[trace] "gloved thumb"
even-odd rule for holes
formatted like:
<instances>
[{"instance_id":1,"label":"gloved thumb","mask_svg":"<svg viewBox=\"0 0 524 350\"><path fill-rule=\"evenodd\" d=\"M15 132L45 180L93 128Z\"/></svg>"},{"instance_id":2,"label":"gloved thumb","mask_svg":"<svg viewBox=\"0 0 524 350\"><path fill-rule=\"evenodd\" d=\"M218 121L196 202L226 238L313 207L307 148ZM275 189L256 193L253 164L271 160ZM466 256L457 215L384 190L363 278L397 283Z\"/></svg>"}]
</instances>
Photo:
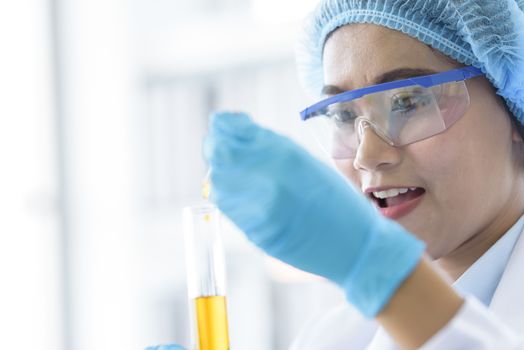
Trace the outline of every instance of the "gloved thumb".
<instances>
[{"instance_id":1,"label":"gloved thumb","mask_svg":"<svg viewBox=\"0 0 524 350\"><path fill-rule=\"evenodd\" d=\"M209 128L210 134L216 137L224 136L229 137L233 137L238 139L247 141L253 138L259 128L252 120L250 116L242 112L217 112L212 114L209 119Z\"/></svg>"}]
</instances>

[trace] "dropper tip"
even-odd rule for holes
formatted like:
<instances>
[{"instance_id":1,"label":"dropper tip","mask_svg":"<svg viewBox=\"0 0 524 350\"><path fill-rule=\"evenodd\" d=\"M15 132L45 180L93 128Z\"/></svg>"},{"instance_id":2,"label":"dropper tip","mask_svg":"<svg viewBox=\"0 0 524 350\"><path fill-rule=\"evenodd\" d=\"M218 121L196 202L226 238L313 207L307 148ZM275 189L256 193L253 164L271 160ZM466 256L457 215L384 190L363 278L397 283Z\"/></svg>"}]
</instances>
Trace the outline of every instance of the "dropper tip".
<instances>
[{"instance_id":1,"label":"dropper tip","mask_svg":"<svg viewBox=\"0 0 524 350\"><path fill-rule=\"evenodd\" d=\"M211 183L210 179L211 169L208 169L208 170L204 178L202 186L202 191L201 189L202 196L205 200L209 199L209 197L211 190Z\"/></svg>"}]
</instances>

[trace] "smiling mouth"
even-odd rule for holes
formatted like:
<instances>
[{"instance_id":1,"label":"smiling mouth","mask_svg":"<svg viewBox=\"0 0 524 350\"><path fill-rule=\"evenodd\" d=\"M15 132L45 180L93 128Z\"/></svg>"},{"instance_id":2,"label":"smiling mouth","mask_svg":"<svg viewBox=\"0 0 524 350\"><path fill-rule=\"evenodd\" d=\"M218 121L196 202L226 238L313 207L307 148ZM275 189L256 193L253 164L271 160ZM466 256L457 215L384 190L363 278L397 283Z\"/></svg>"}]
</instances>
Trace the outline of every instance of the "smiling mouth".
<instances>
[{"instance_id":1,"label":"smiling mouth","mask_svg":"<svg viewBox=\"0 0 524 350\"><path fill-rule=\"evenodd\" d=\"M414 188L410 188L404 193L399 193L398 191L392 193L388 191L369 193L368 195L373 201L378 208L387 208L397 206L405 203L422 196L425 192L424 188L416 187Z\"/></svg>"}]
</instances>

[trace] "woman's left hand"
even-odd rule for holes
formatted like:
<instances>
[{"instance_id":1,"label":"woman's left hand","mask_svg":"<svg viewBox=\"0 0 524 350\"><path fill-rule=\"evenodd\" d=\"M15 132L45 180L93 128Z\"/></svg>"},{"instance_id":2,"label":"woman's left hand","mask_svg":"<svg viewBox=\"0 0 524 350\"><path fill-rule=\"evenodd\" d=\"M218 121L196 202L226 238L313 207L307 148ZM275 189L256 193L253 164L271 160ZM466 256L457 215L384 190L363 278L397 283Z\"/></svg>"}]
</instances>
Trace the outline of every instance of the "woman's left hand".
<instances>
[{"instance_id":1,"label":"woman's left hand","mask_svg":"<svg viewBox=\"0 0 524 350\"><path fill-rule=\"evenodd\" d=\"M163 345L150 346L145 349L146 350L186 350L186 349L179 345L175 344L165 344Z\"/></svg>"}]
</instances>

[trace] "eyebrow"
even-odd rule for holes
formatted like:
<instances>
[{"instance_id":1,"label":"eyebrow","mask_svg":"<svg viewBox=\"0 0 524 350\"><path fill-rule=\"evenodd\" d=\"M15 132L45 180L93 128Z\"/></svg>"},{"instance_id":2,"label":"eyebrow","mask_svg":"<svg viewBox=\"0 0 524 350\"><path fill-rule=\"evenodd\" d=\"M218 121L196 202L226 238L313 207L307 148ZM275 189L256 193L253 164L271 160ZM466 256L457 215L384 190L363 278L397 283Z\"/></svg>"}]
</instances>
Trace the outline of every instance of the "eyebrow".
<instances>
[{"instance_id":1,"label":"eyebrow","mask_svg":"<svg viewBox=\"0 0 524 350\"><path fill-rule=\"evenodd\" d=\"M376 77L371 85L376 85L393 81L405 79L422 76L431 75L439 72L431 69L417 68L398 68L384 73ZM333 85L324 85L321 94L326 95L334 95L345 92L345 90Z\"/></svg>"}]
</instances>

